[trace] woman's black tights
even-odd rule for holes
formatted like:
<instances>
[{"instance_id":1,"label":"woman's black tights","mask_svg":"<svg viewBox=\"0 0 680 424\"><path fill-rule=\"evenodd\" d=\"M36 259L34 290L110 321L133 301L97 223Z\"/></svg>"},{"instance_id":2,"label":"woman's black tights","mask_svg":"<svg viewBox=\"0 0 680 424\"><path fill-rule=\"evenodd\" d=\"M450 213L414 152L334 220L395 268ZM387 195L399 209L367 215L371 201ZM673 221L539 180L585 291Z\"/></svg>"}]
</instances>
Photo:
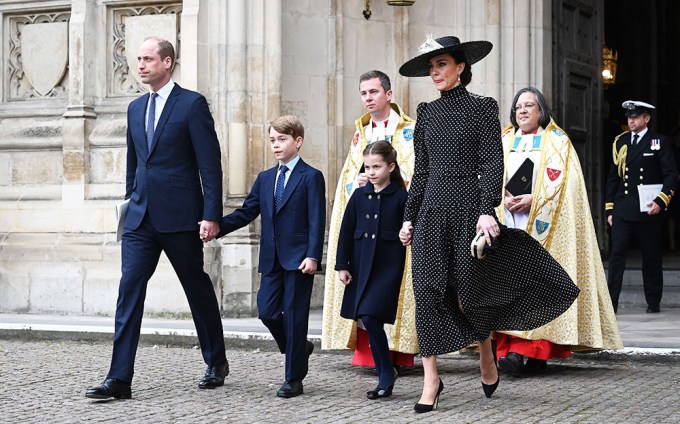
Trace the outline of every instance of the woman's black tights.
<instances>
[{"instance_id":1,"label":"woman's black tights","mask_svg":"<svg viewBox=\"0 0 680 424\"><path fill-rule=\"evenodd\" d=\"M371 350L374 360L379 378L379 387L386 388L394 384L394 380L393 367L390 355L388 343L384 328L384 323L370 316L361 316L361 319L368 333L369 337Z\"/></svg>"}]
</instances>

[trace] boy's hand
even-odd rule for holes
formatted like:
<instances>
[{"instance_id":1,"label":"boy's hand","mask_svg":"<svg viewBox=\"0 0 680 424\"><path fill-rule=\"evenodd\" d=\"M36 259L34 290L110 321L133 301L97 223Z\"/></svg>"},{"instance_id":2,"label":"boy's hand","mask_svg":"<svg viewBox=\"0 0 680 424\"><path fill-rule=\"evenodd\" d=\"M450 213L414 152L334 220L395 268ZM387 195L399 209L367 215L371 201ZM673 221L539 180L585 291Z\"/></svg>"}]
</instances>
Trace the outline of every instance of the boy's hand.
<instances>
[{"instance_id":1,"label":"boy's hand","mask_svg":"<svg viewBox=\"0 0 680 424\"><path fill-rule=\"evenodd\" d=\"M200 238L204 243L209 241L215 238L215 236L219 233L220 227L218 221L213 221L203 220L198 222L200 226L199 233Z\"/></svg>"},{"instance_id":2,"label":"boy's hand","mask_svg":"<svg viewBox=\"0 0 680 424\"><path fill-rule=\"evenodd\" d=\"M304 274L313 274L316 272L317 268L317 261L313 259L309 258L306 258L301 264L298 268Z\"/></svg>"},{"instance_id":3,"label":"boy's hand","mask_svg":"<svg viewBox=\"0 0 680 424\"><path fill-rule=\"evenodd\" d=\"M352 280L352 277L348 270L341 270L337 272L340 280L344 285L348 285Z\"/></svg>"}]
</instances>

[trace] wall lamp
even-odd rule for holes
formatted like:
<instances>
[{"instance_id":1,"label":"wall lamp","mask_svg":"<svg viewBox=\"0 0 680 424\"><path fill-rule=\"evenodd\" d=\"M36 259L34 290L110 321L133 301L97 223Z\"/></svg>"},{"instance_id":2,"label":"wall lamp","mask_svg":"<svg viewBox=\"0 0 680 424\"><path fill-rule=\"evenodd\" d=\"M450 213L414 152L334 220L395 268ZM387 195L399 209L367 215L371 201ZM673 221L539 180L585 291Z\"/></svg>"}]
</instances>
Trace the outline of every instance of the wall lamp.
<instances>
[{"instance_id":1,"label":"wall lamp","mask_svg":"<svg viewBox=\"0 0 680 424\"><path fill-rule=\"evenodd\" d=\"M606 44L603 48L603 57L602 78L604 85L611 85L615 84L616 75L617 71L617 65L618 53L606 47Z\"/></svg>"},{"instance_id":2,"label":"wall lamp","mask_svg":"<svg viewBox=\"0 0 680 424\"><path fill-rule=\"evenodd\" d=\"M414 4L416 0L387 0L386 3L390 6L410 6ZM365 8L362 12L364 17L366 20L370 19L372 13L370 7L371 0L365 0Z\"/></svg>"}]
</instances>

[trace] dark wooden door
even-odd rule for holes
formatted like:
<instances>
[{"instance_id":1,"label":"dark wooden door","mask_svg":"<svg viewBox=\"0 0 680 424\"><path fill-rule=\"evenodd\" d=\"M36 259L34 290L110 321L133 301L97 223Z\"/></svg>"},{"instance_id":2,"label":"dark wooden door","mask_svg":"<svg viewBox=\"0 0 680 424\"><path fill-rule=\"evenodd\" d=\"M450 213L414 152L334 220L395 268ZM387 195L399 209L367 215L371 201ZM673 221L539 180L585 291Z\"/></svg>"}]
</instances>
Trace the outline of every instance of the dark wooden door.
<instances>
[{"instance_id":1,"label":"dark wooden door","mask_svg":"<svg viewBox=\"0 0 680 424\"><path fill-rule=\"evenodd\" d=\"M603 21L603 1L553 0L553 113L558 125L562 127L570 137L580 160L589 196L591 209L600 246L605 246L604 205L604 184L600 168L609 164L604 163L601 145L601 103L602 91L601 72Z\"/></svg>"}]
</instances>

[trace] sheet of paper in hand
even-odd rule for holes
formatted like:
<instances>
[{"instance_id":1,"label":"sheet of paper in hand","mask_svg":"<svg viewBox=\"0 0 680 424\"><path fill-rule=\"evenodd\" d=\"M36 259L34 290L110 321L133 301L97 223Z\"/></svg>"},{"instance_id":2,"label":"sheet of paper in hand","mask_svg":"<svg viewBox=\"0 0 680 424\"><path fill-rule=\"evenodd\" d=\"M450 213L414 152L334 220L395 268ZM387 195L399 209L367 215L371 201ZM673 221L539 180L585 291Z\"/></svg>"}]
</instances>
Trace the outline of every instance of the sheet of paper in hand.
<instances>
[{"instance_id":1,"label":"sheet of paper in hand","mask_svg":"<svg viewBox=\"0 0 680 424\"><path fill-rule=\"evenodd\" d=\"M116 211L117 229L116 238L119 243L121 241L124 230L124 223L127 210L129 202L129 199L128 199L116 205Z\"/></svg>"},{"instance_id":2,"label":"sheet of paper in hand","mask_svg":"<svg viewBox=\"0 0 680 424\"><path fill-rule=\"evenodd\" d=\"M508 181L505 187L508 192L514 196L522 195L531 193L534 163L531 159L527 158L519 167Z\"/></svg>"},{"instance_id":3,"label":"sheet of paper in hand","mask_svg":"<svg viewBox=\"0 0 680 424\"><path fill-rule=\"evenodd\" d=\"M640 212L648 212L649 208L647 204L653 201L659 194L663 188L663 184L640 184L639 186L638 184L639 203Z\"/></svg>"}]
</instances>

